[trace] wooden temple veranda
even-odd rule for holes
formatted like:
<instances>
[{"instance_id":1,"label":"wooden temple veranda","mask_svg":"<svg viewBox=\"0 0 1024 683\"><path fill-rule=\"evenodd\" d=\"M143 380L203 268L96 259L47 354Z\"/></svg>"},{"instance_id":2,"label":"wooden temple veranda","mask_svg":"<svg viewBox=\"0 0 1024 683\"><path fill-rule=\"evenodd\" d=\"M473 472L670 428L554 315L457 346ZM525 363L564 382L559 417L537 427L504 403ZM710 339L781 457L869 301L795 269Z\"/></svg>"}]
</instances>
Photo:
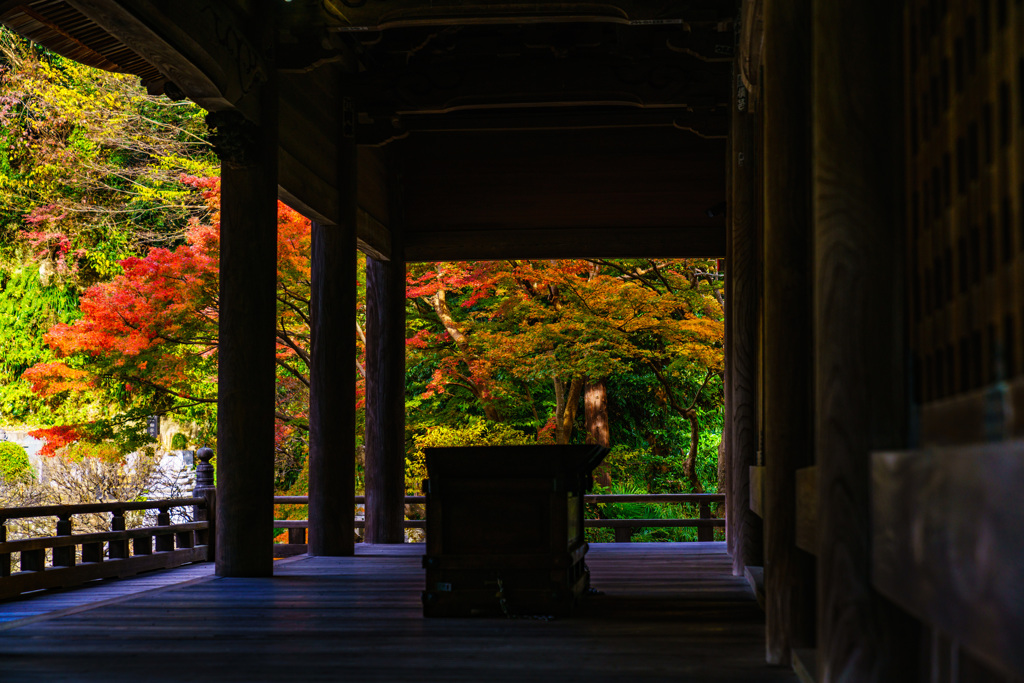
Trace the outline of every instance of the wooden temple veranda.
<instances>
[{"instance_id":1,"label":"wooden temple veranda","mask_svg":"<svg viewBox=\"0 0 1024 683\"><path fill-rule=\"evenodd\" d=\"M554 680L792 680L789 664L816 681L1016 681L1024 677L1024 511L1024 308L1024 6L1017 0L619 0L541 2L461 0L0 0L0 22L53 50L96 67L135 74L155 93L189 98L207 109L222 167L222 229L216 580L210 579L0 631L0 680L126 680L149 666L164 680L288 680L263 653L283 642L307 679ZM458 620L428 627L408 616L423 574L399 546L403 517L404 264L422 260L591 257L722 257L726 258L727 544L594 550L593 571L606 567L608 591L566 622ZM275 564L267 537L273 521L275 203L278 197L313 220L309 556ZM353 535L355 250L367 253L367 545L356 554ZM744 570L764 567L764 615L744 589ZM176 651L188 672L165 672Z\"/></svg>"}]
</instances>

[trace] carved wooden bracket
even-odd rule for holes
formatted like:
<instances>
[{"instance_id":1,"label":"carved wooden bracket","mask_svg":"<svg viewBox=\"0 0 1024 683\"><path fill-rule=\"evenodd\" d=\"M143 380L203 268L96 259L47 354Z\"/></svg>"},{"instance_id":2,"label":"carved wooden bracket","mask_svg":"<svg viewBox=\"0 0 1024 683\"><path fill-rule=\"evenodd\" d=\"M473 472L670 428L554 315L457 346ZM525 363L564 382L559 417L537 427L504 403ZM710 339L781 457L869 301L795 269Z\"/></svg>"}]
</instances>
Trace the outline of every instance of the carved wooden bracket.
<instances>
[{"instance_id":1,"label":"carved wooden bracket","mask_svg":"<svg viewBox=\"0 0 1024 683\"><path fill-rule=\"evenodd\" d=\"M235 109L208 113L205 120L207 125L211 130L210 141L218 157L222 162L235 167L251 166L257 162L259 127Z\"/></svg>"}]
</instances>

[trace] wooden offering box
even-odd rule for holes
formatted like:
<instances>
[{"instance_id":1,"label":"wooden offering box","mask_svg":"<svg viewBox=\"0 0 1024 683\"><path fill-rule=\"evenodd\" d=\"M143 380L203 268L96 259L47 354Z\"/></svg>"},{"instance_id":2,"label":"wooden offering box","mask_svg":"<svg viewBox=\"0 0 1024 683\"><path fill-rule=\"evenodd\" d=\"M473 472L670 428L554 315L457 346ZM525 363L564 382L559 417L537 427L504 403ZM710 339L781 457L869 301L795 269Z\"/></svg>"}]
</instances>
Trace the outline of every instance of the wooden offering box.
<instances>
[{"instance_id":1,"label":"wooden offering box","mask_svg":"<svg viewBox=\"0 0 1024 683\"><path fill-rule=\"evenodd\" d=\"M422 596L425 616L520 615L567 615L590 582L583 560L588 548L583 536L583 494L592 484L591 473L609 451L601 446L516 446L437 448L424 450L429 478L424 484L426 499L426 553L422 563L426 571L426 588Z\"/></svg>"}]
</instances>

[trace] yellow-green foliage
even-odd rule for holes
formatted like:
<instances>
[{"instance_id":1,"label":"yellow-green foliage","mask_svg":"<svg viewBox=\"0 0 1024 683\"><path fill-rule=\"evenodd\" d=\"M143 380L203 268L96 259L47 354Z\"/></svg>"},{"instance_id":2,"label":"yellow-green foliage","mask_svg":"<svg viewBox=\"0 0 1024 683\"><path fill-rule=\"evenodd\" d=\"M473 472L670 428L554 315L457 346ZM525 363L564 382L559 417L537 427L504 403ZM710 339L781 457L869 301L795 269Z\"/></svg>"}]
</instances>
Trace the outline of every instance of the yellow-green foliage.
<instances>
[{"instance_id":1,"label":"yellow-green foliage","mask_svg":"<svg viewBox=\"0 0 1024 683\"><path fill-rule=\"evenodd\" d=\"M613 481L631 481L644 478L641 472L649 466L649 453L647 449L633 449L616 445L605 459L604 464ZM641 491L641 493L648 493L648 491Z\"/></svg>"},{"instance_id":2,"label":"yellow-green foliage","mask_svg":"<svg viewBox=\"0 0 1024 683\"><path fill-rule=\"evenodd\" d=\"M424 449L435 447L477 446L526 445L535 444L534 437L505 424L493 422L479 422L471 425L457 427L437 426L430 429L425 433L414 438L414 451L406 458L406 490L408 494L415 495L419 493L421 483L427 476L424 454Z\"/></svg>"},{"instance_id":3,"label":"yellow-green foliage","mask_svg":"<svg viewBox=\"0 0 1024 683\"><path fill-rule=\"evenodd\" d=\"M0 443L0 480L8 482L21 481L34 478L34 476L28 456L24 448L12 442L5 441Z\"/></svg>"}]
</instances>

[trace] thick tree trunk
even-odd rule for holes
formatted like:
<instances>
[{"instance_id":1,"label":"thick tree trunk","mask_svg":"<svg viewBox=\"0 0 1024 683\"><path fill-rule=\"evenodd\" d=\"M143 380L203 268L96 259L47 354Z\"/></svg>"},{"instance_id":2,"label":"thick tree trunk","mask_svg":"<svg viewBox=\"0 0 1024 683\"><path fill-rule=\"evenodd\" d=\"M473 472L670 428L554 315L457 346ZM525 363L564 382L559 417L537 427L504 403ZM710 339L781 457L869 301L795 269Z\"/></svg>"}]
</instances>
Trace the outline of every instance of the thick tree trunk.
<instances>
[{"instance_id":1,"label":"thick tree trunk","mask_svg":"<svg viewBox=\"0 0 1024 683\"><path fill-rule=\"evenodd\" d=\"M564 381L558 378L553 378L556 397L556 412L555 417L556 443L562 445L570 443L578 410L579 402L584 382L582 377L572 378L567 388Z\"/></svg>"},{"instance_id":2,"label":"thick tree trunk","mask_svg":"<svg viewBox=\"0 0 1024 683\"><path fill-rule=\"evenodd\" d=\"M584 395L584 404L587 435L587 443L610 447L610 422L608 414L607 378L602 377L592 382L586 381ZM594 472L596 482L606 488L611 486L611 476L606 464L602 463Z\"/></svg>"},{"instance_id":3,"label":"thick tree trunk","mask_svg":"<svg viewBox=\"0 0 1024 683\"><path fill-rule=\"evenodd\" d=\"M690 483L694 492L699 493L704 493L705 491L699 480L696 471L696 463L698 451L700 432L700 428L695 410L692 409L685 411L684 415L689 421L691 430L689 450L683 461L682 467L684 475Z\"/></svg>"}]
</instances>

